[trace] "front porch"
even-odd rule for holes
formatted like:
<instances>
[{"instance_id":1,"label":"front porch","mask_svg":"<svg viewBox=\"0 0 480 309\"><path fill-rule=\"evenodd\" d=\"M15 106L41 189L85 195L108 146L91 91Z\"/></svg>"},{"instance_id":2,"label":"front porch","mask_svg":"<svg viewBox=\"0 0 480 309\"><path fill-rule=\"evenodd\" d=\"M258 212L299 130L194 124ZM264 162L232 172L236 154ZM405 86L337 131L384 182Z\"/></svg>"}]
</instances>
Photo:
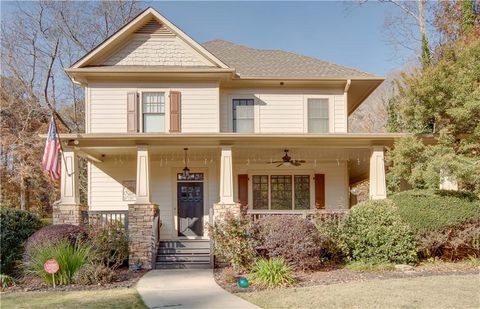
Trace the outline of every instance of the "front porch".
<instances>
[{"instance_id":1,"label":"front porch","mask_svg":"<svg viewBox=\"0 0 480 309\"><path fill-rule=\"evenodd\" d=\"M386 198L385 171L383 155L385 145L392 144L394 139L390 137L375 141L362 136L335 139L320 137L306 139L302 137L272 136L267 139L246 138L241 136L219 136L215 139L182 134L175 138L141 136L120 140L113 138L94 139L90 136L70 138L64 148L65 158L62 169L62 182L61 199L55 207L54 223L80 223L82 210L87 210L79 202L78 179L78 156L88 158L88 209L91 218L114 212L124 213L123 221L127 221L132 250L131 263L141 261L144 267L153 263L158 241L171 241L189 239L208 239L207 228L227 210L244 211L255 219L269 214L294 214L306 216L315 211L330 211L341 212L349 209L354 201L350 188L354 184L364 179L370 179L370 199ZM286 148L291 159L303 162L298 166L281 162ZM190 171L188 177L181 172L187 166ZM186 160L183 148L188 148Z\"/></svg>"}]
</instances>

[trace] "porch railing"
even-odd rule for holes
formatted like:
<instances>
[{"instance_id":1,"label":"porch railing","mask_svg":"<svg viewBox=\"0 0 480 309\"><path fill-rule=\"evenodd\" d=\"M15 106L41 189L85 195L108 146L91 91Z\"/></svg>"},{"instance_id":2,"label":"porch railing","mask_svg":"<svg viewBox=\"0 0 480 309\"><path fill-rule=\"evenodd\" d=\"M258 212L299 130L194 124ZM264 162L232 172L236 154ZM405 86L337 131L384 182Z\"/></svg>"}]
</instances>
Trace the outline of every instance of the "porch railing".
<instances>
[{"instance_id":1,"label":"porch railing","mask_svg":"<svg viewBox=\"0 0 480 309\"><path fill-rule=\"evenodd\" d=\"M82 218L83 224L95 224L104 225L117 222L122 224L123 227L128 230L128 211L127 210L123 211L86 211L82 212Z\"/></svg>"},{"instance_id":2,"label":"porch railing","mask_svg":"<svg viewBox=\"0 0 480 309\"><path fill-rule=\"evenodd\" d=\"M264 217L271 216L288 215L301 216L302 218L313 219L318 219L323 220L328 218L332 218L339 219L349 212L349 209L335 210L330 210L322 209L320 210L299 210L295 211L283 210L273 210L269 211L261 210L248 210L247 213L251 218L254 221L258 220Z\"/></svg>"}]
</instances>

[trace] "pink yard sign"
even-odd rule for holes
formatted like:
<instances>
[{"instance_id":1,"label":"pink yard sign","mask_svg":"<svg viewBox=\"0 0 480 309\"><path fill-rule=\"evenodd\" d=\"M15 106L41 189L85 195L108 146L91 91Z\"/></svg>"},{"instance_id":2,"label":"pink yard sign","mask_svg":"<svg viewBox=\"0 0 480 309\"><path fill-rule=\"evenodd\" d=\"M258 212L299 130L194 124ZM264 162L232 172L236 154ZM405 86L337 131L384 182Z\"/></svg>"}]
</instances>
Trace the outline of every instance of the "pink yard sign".
<instances>
[{"instance_id":1,"label":"pink yard sign","mask_svg":"<svg viewBox=\"0 0 480 309\"><path fill-rule=\"evenodd\" d=\"M54 259L48 259L44 264L44 269L47 273L51 274L55 274L59 270L59 266L58 262Z\"/></svg>"}]
</instances>

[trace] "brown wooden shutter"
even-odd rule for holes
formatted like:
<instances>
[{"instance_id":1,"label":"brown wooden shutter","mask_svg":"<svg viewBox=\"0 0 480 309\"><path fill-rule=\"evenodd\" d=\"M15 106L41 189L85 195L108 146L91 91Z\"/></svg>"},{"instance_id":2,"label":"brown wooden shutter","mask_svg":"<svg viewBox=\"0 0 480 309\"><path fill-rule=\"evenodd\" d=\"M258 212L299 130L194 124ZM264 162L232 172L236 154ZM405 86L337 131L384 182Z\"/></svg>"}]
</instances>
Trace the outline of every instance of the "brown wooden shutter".
<instances>
[{"instance_id":1,"label":"brown wooden shutter","mask_svg":"<svg viewBox=\"0 0 480 309\"><path fill-rule=\"evenodd\" d=\"M315 182L315 204L317 209L324 209L325 207L325 175L323 174L315 174L314 178Z\"/></svg>"},{"instance_id":2,"label":"brown wooden shutter","mask_svg":"<svg viewBox=\"0 0 480 309\"><path fill-rule=\"evenodd\" d=\"M241 205L242 209L246 209L248 206L248 175L246 174L239 174L238 177L238 201Z\"/></svg>"},{"instance_id":3,"label":"brown wooden shutter","mask_svg":"<svg viewBox=\"0 0 480 309\"><path fill-rule=\"evenodd\" d=\"M176 133L181 132L181 93L177 91L171 91L170 94L170 132L172 133Z\"/></svg>"},{"instance_id":4,"label":"brown wooden shutter","mask_svg":"<svg viewBox=\"0 0 480 309\"><path fill-rule=\"evenodd\" d=\"M138 132L138 117L137 112L138 110L137 95L136 91L131 93L127 93L127 132L130 133L134 133Z\"/></svg>"}]
</instances>

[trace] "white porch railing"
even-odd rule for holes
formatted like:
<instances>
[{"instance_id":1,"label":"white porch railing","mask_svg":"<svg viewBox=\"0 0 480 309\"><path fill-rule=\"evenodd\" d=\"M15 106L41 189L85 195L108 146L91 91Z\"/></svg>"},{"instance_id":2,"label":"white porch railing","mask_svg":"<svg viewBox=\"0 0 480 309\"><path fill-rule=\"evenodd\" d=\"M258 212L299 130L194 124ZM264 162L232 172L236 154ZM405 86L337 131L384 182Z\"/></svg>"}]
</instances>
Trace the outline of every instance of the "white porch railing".
<instances>
[{"instance_id":1,"label":"white porch railing","mask_svg":"<svg viewBox=\"0 0 480 309\"><path fill-rule=\"evenodd\" d=\"M249 210L248 209L247 214L251 216L252 220L255 221L262 218L267 216L284 215L289 215L300 216L304 218L306 218L312 214L314 213L314 211L308 210Z\"/></svg>"}]
</instances>

